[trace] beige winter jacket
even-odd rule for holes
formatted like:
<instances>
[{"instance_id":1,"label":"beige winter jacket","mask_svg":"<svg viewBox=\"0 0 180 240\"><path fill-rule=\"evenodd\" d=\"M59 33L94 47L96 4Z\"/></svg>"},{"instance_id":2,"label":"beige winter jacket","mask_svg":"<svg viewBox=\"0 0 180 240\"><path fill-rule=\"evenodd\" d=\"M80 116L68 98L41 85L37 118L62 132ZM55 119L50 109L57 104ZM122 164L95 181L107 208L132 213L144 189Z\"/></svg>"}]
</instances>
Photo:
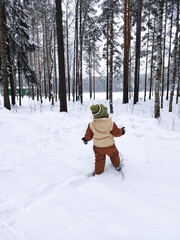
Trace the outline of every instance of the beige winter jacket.
<instances>
[{"instance_id":1,"label":"beige winter jacket","mask_svg":"<svg viewBox=\"0 0 180 240\"><path fill-rule=\"evenodd\" d=\"M86 131L85 138L88 142L89 141L93 138L93 142L94 146L102 148L103 147L107 147L111 146L115 144L114 140L114 136L118 137L122 135L122 130L118 128L114 122L113 123L111 118L100 118L98 119L94 119L88 126L87 130Z\"/></svg>"}]
</instances>

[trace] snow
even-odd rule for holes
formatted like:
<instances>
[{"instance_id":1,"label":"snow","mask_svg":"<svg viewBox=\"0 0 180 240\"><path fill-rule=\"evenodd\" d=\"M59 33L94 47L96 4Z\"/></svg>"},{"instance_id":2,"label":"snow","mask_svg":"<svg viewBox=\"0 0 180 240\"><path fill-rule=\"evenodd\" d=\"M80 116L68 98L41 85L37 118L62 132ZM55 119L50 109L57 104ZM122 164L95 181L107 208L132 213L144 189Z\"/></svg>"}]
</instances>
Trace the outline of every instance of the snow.
<instances>
[{"instance_id":1,"label":"snow","mask_svg":"<svg viewBox=\"0 0 180 240\"><path fill-rule=\"evenodd\" d=\"M180 212L180 176L179 172L180 166L180 119L178 115L178 106L174 104L173 113L168 113L168 102L165 101L165 107L161 114L161 120L153 119L153 100L145 102L141 101L135 107L131 102L123 106L120 94L116 93L114 97L114 111L112 118L119 127L126 126L126 132L124 136L115 139L121 157L124 161L124 170L125 179L123 180L120 173L115 171L108 158L107 159L105 171L102 175L93 177L86 176L94 170L94 156L91 141L85 146L81 140L88 124L93 119L89 108L91 104L102 103L109 107L104 94L97 94L97 100L88 100L89 96L85 94L84 104L68 102L68 113L59 113L59 102L52 108L48 100L44 100L43 107L39 103L26 98L22 99L22 107L17 107L9 111L2 107L2 97L0 97L0 204L0 240L60 240L98 239L107 240L170 240L180 240L179 220Z\"/></svg>"}]
</instances>

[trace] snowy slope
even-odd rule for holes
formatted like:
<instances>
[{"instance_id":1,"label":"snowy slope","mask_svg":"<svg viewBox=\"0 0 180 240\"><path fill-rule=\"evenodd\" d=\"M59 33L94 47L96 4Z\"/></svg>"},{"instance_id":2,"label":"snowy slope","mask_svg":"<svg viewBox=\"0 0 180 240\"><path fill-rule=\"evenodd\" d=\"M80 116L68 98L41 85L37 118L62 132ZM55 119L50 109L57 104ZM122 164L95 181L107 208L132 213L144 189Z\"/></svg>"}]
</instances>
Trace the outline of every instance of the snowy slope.
<instances>
[{"instance_id":1,"label":"snowy slope","mask_svg":"<svg viewBox=\"0 0 180 240\"><path fill-rule=\"evenodd\" d=\"M102 175L93 177L86 176L94 170L94 156L91 141L86 147L81 141L88 124L92 119L91 113L89 109L90 105L96 103L103 103L108 106L107 101L103 101L103 94L99 94L97 101L85 99L84 104L69 102L68 107L68 113L59 113L58 103L52 110L49 102L45 101L42 107L37 103L27 98L23 99L23 106L8 112L0 106L0 240L84 240L102 240L180 240L180 234L179 222L180 216L180 120L177 115L178 110L176 105L173 113L169 114L166 109L162 113L162 118L158 121L153 118L153 102L141 103L134 106L132 104L122 105L118 94L114 100L114 113L112 117L119 127L125 126L127 131L124 137L114 139L125 164L124 170L125 180L123 181L120 174L114 170L108 158L105 171Z\"/></svg>"}]
</instances>

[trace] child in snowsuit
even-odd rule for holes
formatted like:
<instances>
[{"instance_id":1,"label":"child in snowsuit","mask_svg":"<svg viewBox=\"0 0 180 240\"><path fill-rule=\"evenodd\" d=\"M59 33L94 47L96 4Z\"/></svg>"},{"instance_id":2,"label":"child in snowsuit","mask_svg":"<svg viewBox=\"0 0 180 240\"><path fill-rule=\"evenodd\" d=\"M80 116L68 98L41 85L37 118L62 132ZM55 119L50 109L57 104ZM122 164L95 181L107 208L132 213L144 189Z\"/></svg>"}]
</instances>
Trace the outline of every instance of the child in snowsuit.
<instances>
[{"instance_id":1,"label":"child in snowsuit","mask_svg":"<svg viewBox=\"0 0 180 240\"><path fill-rule=\"evenodd\" d=\"M89 124L84 137L82 139L85 145L89 141L93 139L93 148L95 156L95 171L94 175L96 174L100 174L104 172L106 155L108 155L117 171L121 170L119 153L115 145L114 138L115 137L119 137L125 134L125 128L118 128L117 126L112 120L107 112L107 108L102 104L98 104L100 105L92 105L90 108L92 112L94 118L92 122L90 123Z\"/></svg>"}]
</instances>

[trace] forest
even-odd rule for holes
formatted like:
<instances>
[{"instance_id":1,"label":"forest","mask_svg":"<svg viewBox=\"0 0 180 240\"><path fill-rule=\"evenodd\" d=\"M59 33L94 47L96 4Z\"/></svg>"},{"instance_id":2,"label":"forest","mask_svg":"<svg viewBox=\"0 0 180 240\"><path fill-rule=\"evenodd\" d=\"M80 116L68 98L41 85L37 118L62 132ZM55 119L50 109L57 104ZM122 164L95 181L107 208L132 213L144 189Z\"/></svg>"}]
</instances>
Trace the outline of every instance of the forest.
<instances>
[{"instance_id":1,"label":"forest","mask_svg":"<svg viewBox=\"0 0 180 240\"><path fill-rule=\"evenodd\" d=\"M143 100L154 98L154 118L160 117L160 111L163 107L164 100L169 101L169 112L172 112L173 104L178 104L180 93L180 45L179 22L179 0L143 0L123 0L73 0L56 1L48 0L0 0L0 89L3 96L5 108L10 109L17 104L21 106L21 99L26 95L30 98L35 99L43 104L43 99L49 99L52 105L60 100L60 111L68 112L67 101L79 101L83 105L83 93L88 91L90 99L96 97L96 92L102 90L106 92L106 98L109 102L110 112L113 113L113 92L122 90L123 94L122 104L126 104L133 98L133 104L137 104L139 100L139 91L143 92Z\"/></svg>"}]
</instances>

